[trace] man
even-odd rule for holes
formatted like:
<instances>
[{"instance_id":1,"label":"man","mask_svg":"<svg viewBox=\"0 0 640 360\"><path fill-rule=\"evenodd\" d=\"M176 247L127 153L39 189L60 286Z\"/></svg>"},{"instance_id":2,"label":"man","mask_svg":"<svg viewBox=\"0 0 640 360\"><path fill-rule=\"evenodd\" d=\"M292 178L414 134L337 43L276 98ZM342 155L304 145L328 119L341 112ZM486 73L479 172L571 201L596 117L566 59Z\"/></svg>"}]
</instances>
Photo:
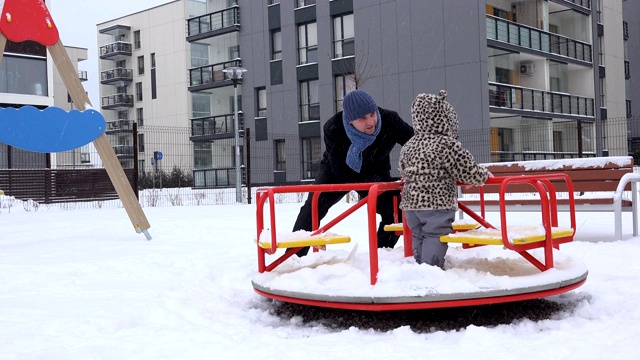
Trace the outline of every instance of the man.
<instances>
[{"instance_id":1,"label":"man","mask_svg":"<svg viewBox=\"0 0 640 360\"><path fill-rule=\"evenodd\" d=\"M325 123L324 130L325 149L319 173L315 180L315 184L332 184L394 181L390 175L390 153L396 144L403 145L414 135L413 128L402 119L395 111L379 108L369 94L361 90L356 90L347 94L343 101L343 111L336 114ZM399 237L392 232L383 231L384 225L394 223L393 197L399 194L388 191L378 195L377 212L382 217L377 233L379 247L393 248ZM312 231L312 194L310 193L300 211L292 231L304 230ZM326 215L330 208L344 196L346 192L323 192L318 198L318 213L320 221ZM299 250L297 256L303 256L308 253L309 247ZM358 192L362 196L366 196L366 192Z\"/></svg>"}]
</instances>

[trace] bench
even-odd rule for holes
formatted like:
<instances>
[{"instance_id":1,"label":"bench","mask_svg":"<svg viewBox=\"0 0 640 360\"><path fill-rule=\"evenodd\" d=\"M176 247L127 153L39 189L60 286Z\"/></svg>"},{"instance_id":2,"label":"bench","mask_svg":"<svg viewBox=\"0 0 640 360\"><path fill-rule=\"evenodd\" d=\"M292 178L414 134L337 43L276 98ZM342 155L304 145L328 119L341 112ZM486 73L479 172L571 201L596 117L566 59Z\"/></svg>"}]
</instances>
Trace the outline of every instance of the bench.
<instances>
[{"instance_id":1,"label":"bench","mask_svg":"<svg viewBox=\"0 0 640 360\"><path fill-rule=\"evenodd\" d=\"M615 239L622 240L622 212L632 212L633 222L633 235L638 236L638 192L637 183L640 179L640 175L633 172L633 157L607 157L593 158L495 163L483 164L497 177L506 176L563 173L568 175L572 181L574 188L576 211L615 212ZM499 185L486 185L478 187L472 186L460 187L460 202L473 209L493 211L497 210L499 202L495 194L499 193ZM532 193L536 192L529 184L510 184L506 190L508 196L505 200L507 211L540 211L540 199ZM560 182L553 182L553 186L558 194L558 211L567 211L569 206L566 183ZM630 191L630 197L625 197L627 191Z\"/></svg>"}]
</instances>

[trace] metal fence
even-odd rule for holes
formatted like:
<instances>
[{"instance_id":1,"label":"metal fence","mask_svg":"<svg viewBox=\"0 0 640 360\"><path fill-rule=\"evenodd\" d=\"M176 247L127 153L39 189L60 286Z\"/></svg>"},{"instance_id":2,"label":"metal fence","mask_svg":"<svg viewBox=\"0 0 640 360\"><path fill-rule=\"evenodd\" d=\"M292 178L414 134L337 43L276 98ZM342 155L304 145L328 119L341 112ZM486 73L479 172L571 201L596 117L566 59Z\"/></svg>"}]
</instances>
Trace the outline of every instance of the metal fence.
<instances>
[{"instance_id":1,"label":"metal fence","mask_svg":"<svg viewBox=\"0 0 640 360\"><path fill-rule=\"evenodd\" d=\"M132 138L139 151L117 152L131 183L138 188L140 202L144 207L163 206L224 204L235 203L235 173L233 139L223 138L200 143L191 141L191 129L187 127L164 127L144 126L136 133L126 133ZM479 162L493 162L633 155L636 163L640 162L640 118L607 119L599 124L583 121L551 122L543 121L522 122L516 126L501 126L478 130L460 130L459 137L464 146L472 151ZM0 189L5 191L4 201L33 202L52 204L59 202L76 202L75 207L121 206L97 154L91 145L79 149L69 157L69 153L47 154L30 153L0 144ZM252 202L257 187L284 184L298 184L310 181L304 172L310 169L317 170L321 155L320 147L303 150L302 139L294 135L268 134L267 140L257 140L247 128L247 136L242 141L243 198L245 202ZM199 173L206 177L216 176L215 187L198 184ZM396 163L400 147L396 147L392 159L392 175L398 176ZM302 201L305 194L297 194L281 201ZM123 132L116 134L122 142ZM66 157L74 160L62 161Z\"/></svg>"}]
</instances>

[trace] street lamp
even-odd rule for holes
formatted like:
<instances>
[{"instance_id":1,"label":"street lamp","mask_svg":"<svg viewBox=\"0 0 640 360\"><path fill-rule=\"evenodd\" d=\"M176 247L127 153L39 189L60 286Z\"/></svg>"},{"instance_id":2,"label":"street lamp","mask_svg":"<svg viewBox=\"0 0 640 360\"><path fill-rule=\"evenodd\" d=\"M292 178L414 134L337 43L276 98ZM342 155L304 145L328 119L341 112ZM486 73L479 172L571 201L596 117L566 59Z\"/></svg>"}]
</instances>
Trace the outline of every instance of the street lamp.
<instances>
[{"instance_id":1,"label":"street lamp","mask_svg":"<svg viewBox=\"0 0 640 360\"><path fill-rule=\"evenodd\" d=\"M242 193L241 189L242 185L241 174L241 166L240 147L239 132L238 105L237 86L238 82L241 82L243 73L247 71L247 69L240 67L229 67L222 70L229 80L233 81L234 89L234 126L235 148L235 160L236 182L235 181L236 189L236 202L242 203Z\"/></svg>"}]
</instances>

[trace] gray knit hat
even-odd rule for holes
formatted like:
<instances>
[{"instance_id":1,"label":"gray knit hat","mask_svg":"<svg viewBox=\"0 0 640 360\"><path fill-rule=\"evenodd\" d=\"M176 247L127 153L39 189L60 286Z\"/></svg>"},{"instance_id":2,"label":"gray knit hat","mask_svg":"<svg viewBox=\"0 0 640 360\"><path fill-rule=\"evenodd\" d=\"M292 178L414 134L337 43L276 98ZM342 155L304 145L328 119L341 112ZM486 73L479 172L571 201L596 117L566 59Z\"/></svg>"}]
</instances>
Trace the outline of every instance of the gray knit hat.
<instances>
[{"instance_id":1,"label":"gray knit hat","mask_svg":"<svg viewBox=\"0 0 640 360\"><path fill-rule=\"evenodd\" d=\"M377 111L377 105L371 96L366 92L362 90L355 90L345 95L343 102L343 119L349 122L351 122L366 115Z\"/></svg>"}]
</instances>

